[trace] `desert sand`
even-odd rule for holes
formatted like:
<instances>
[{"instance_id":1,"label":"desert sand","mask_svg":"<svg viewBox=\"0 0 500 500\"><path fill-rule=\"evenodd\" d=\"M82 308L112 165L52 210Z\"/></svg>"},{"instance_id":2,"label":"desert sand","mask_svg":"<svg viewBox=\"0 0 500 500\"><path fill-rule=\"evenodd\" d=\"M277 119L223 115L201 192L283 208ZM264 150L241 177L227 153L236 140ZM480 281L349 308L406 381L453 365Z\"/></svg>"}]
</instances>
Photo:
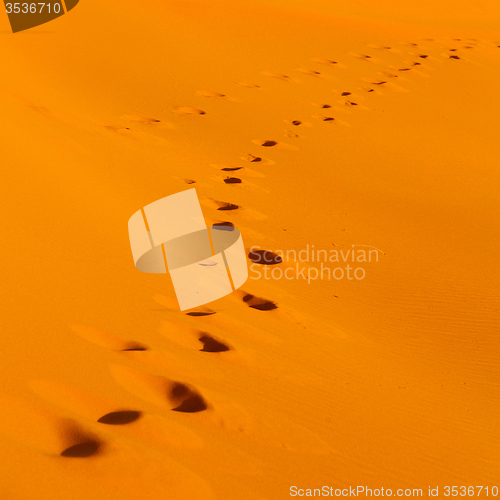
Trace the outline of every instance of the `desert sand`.
<instances>
[{"instance_id":1,"label":"desert sand","mask_svg":"<svg viewBox=\"0 0 500 500\"><path fill-rule=\"evenodd\" d=\"M12 35L6 15L0 16L3 72L0 84L2 219L2 364L0 370L0 498L8 500L289 499L291 488L349 487L420 488L469 485L500 486L499 225L500 6L496 1L329 2L325 0L140 2L82 0L72 12L33 30ZM128 217L150 202L195 186L208 224L232 223L241 231L246 250L297 251L268 266L248 261L251 277L239 291L186 314L179 311L169 275L138 273L133 264L127 230ZM300 268L310 277L318 263L300 261L298 252L311 248L327 250L377 250L377 260L363 264L364 279L255 279L255 270Z\"/></svg>"}]
</instances>

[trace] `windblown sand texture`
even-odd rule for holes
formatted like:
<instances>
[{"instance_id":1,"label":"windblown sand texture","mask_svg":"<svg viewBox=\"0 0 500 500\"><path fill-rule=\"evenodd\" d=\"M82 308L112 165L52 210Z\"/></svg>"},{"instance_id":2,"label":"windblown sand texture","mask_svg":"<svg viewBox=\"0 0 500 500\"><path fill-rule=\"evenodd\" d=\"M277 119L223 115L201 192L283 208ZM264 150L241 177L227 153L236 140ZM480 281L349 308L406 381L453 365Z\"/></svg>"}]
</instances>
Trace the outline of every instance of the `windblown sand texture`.
<instances>
[{"instance_id":1,"label":"windblown sand texture","mask_svg":"<svg viewBox=\"0 0 500 500\"><path fill-rule=\"evenodd\" d=\"M139 2L82 0L72 12L38 28L12 35L6 15L0 15L2 75L0 82L1 144L2 362L0 370L0 498L8 500L234 500L290 499L290 488L348 487L423 488L448 485L500 485L499 223L500 5L497 1L337 2L322 0ZM127 231L128 217L150 202L195 186L208 224L233 225L241 231L247 254L256 246L274 253L278 250L379 248L379 261L366 264L364 280L249 279L236 293L186 313L179 311L169 276L140 274L133 265ZM278 258L266 266L247 261L259 269L311 268L317 264Z\"/></svg>"}]
</instances>

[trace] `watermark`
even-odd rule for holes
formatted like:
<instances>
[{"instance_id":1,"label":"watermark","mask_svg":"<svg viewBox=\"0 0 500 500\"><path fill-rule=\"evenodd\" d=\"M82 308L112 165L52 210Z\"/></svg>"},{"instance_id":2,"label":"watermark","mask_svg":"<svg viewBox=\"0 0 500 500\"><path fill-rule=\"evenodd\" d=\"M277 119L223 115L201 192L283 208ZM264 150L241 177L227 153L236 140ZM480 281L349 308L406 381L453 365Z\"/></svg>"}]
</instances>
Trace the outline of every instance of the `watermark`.
<instances>
[{"instance_id":1,"label":"watermark","mask_svg":"<svg viewBox=\"0 0 500 500\"><path fill-rule=\"evenodd\" d=\"M26 1L24 2L15 2L4 0L5 8L13 33L23 31L44 24L57 18L65 14L74 8L79 2L79 0L55 0L43 2Z\"/></svg>"},{"instance_id":2,"label":"watermark","mask_svg":"<svg viewBox=\"0 0 500 500\"><path fill-rule=\"evenodd\" d=\"M290 496L295 497L360 497L364 498L381 497L450 497L454 496L469 497L498 497L499 493L499 486L481 486L464 485L460 486L427 486L427 488L387 488L385 487L373 488L366 486L353 486L338 488L327 486L323 486L319 488L301 488L297 486L290 486L289 491Z\"/></svg>"},{"instance_id":3,"label":"watermark","mask_svg":"<svg viewBox=\"0 0 500 500\"><path fill-rule=\"evenodd\" d=\"M129 237L133 260L137 270L146 273L169 273L173 284L181 312L182 311L206 304L231 293L244 284L248 277L248 269L244 246L240 232L235 227L215 224L208 229L195 189L189 189L163 198L147 205L133 214L128 221Z\"/></svg>"},{"instance_id":4,"label":"watermark","mask_svg":"<svg viewBox=\"0 0 500 500\"><path fill-rule=\"evenodd\" d=\"M268 280L305 280L308 284L316 280L343 280L343 279L360 281L366 277L366 270L365 266L371 263L378 263L381 255L385 255L384 251L369 245L353 245L329 249L319 248L314 245L307 244L305 249L297 250L293 249L283 250L263 250L258 246L252 246L249 256L251 261L249 278L255 280L263 279Z\"/></svg>"}]
</instances>

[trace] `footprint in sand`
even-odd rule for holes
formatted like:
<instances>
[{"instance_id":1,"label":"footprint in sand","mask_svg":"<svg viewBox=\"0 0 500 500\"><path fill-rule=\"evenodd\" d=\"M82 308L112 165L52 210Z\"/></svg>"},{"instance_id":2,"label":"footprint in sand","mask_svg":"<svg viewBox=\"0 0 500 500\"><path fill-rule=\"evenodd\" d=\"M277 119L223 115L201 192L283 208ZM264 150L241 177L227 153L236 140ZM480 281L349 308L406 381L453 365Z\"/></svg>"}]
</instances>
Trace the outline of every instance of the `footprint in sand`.
<instances>
[{"instance_id":1,"label":"footprint in sand","mask_svg":"<svg viewBox=\"0 0 500 500\"><path fill-rule=\"evenodd\" d=\"M240 208L239 206L231 203L220 202L220 203L224 203L216 209L218 210L223 211L229 211L236 210Z\"/></svg>"},{"instance_id":2,"label":"footprint in sand","mask_svg":"<svg viewBox=\"0 0 500 500\"><path fill-rule=\"evenodd\" d=\"M156 118L154 118L139 114L127 114L123 116L124 119L129 121L143 124L149 126L153 126L159 128L163 128L174 129L175 125L171 122L164 121Z\"/></svg>"},{"instance_id":3,"label":"footprint in sand","mask_svg":"<svg viewBox=\"0 0 500 500\"><path fill-rule=\"evenodd\" d=\"M179 106L172 109L172 112L183 115L204 115L207 113L206 112L198 108L187 106Z\"/></svg>"},{"instance_id":4,"label":"footprint in sand","mask_svg":"<svg viewBox=\"0 0 500 500\"><path fill-rule=\"evenodd\" d=\"M229 202L205 198L206 199L200 199L200 201L203 205L218 210L216 211L230 212L236 215L245 219L256 220L262 221L267 219L267 216L255 210L239 205ZM258 191L267 192L267 191L262 189L258 189Z\"/></svg>"},{"instance_id":5,"label":"footprint in sand","mask_svg":"<svg viewBox=\"0 0 500 500\"><path fill-rule=\"evenodd\" d=\"M222 93L209 91L200 90L195 93L200 96L209 98L213 98L234 102L237 100L233 98L228 96L227 95Z\"/></svg>"},{"instance_id":6,"label":"footprint in sand","mask_svg":"<svg viewBox=\"0 0 500 500\"><path fill-rule=\"evenodd\" d=\"M274 265L282 263L283 259L278 255L273 252L266 250L256 249L249 252L248 256L249 260L255 263L266 265Z\"/></svg>"},{"instance_id":7,"label":"footprint in sand","mask_svg":"<svg viewBox=\"0 0 500 500\"><path fill-rule=\"evenodd\" d=\"M404 67L393 66L389 66L389 68L395 71L405 73L405 72L410 75L415 75L426 78L430 78L428 77L430 76L417 69L419 66L422 67L422 64L419 62L405 61L404 64L408 65Z\"/></svg>"},{"instance_id":8,"label":"footprint in sand","mask_svg":"<svg viewBox=\"0 0 500 500\"><path fill-rule=\"evenodd\" d=\"M379 45L375 44L369 44L368 47L376 50L387 51L394 53L401 53L401 51L390 46Z\"/></svg>"},{"instance_id":9,"label":"footprint in sand","mask_svg":"<svg viewBox=\"0 0 500 500\"><path fill-rule=\"evenodd\" d=\"M243 291L239 291L238 294L243 302L249 306L247 307L261 311L269 311L277 309L278 307L275 302L262 298L256 296Z\"/></svg>"},{"instance_id":10,"label":"footprint in sand","mask_svg":"<svg viewBox=\"0 0 500 500\"><path fill-rule=\"evenodd\" d=\"M303 122L302 120L284 120L286 124L292 125L295 127L312 127L312 125L311 124L307 122Z\"/></svg>"},{"instance_id":11,"label":"footprint in sand","mask_svg":"<svg viewBox=\"0 0 500 500\"><path fill-rule=\"evenodd\" d=\"M142 414L140 411L128 410L123 410L121 411L114 411L106 414L101 417L97 420L98 423L102 423L108 425L126 425L132 423L136 421L140 418Z\"/></svg>"},{"instance_id":12,"label":"footprint in sand","mask_svg":"<svg viewBox=\"0 0 500 500\"><path fill-rule=\"evenodd\" d=\"M230 222L227 221L214 223L213 222L212 227L222 228L220 229L229 228L233 228L234 226L234 224Z\"/></svg>"},{"instance_id":13,"label":"footprint in sand","mask_svg":"<svg viewBox=\"0 0 500 500\"><path fill-rule=\"evenodd\" d=\"M218 177L212 177L211 179L218 182L223 182L228 185L235 185L240 186L246 190L264 193L268 193L270 192L266 189L250 182L247 180L243 181L241 178L232 176L225 177L216 176Z\"/></svg>"},{"instance_id":14,"label":"footprint in sand","mask_svg":"<svg viewBox=\"0 0 500 500\"><path fill-rule=\"evenodd\" d=\"M239 178L235 177L228 177L224 179L223 178L224 183L229 184L241 184L242 182L243 181Z\"/></svg>"},{"instance_id":15,"label":"footprint in sand","mask_svg":"<svg viewBox=\"0 0 500 500\"><path fill-rule=\"evenodd\" d=\"M337 61L329 59L321 58L312 58L311 60L314 62L331 66L335 66L339 63Z\"/></svg>"},{"instance_id":16,"label":"footprint in sand","mask_svg":"<svg viewBox=\"0 0 500 500\"><path fill-rule=\"evenodd\" d=\"M74 420L60 415L47 405L9 396L0 396L0 433L24 446L35 450L46 455L59 456L67 458L85 458L99 455L105 448L103 439Z\"/></svg>"},{"instance_id":17,"label":"footprint in sand","mask_svg":"<svg viewBox=\"0 0 500 500\"><path fill-rule=\"evenodd\" d=\"M262 72L263 75L272 78L291 83L301 83L288 75L279 73L269 72Z\"/></svg>"},{"instance_id":18,"label":"footprint in sand","mask_svg":"<svg viewBox=\"0 0 500 500\"><path fill-rule=\"evenodd\" d=\"M364 60L368 62L374 62L372 63L379 62L378 59L377 59L372 56L367 54L353 53L348 53L348 55L357 59Z\"/></svg>"},{"instance_id":19,"label":"footprint in sand","mask_svg":"<svg viewBox=\"0 0 500 500\"><path fill-rule=\"evenodd\" d=\"M214 353L221 352L226 352L232 349L225 341L206 331L184 324L168 321L170 322L163 322L161 327L158 332L169 340L189 349L204 352Z\"/></svg>"},{"instance_id":20,"label":"footprint in sand","mask_svg":"<svg viewBox=\"0 0 500 500\"><path fill-rule=\"evenodd\" d=\"M262 165L274 165L275 163L274 161L258 156L251 154L247 154L243 156L242 155L241 159L253 163L258 163Z\"/></svg>"},{"instance_id":21,"label":"footprint in sand","mask_svg":"<svg viewBox=\"0 0 500 500\"><path fill-rule=\"evenodd\" d=\"M259 85L251 83L245 82L240 82L242 81L238 82L235 84L241 87L248 88L258 89L262 88Z\"/></svg>"},{"instance_id":22,"label":"footprint in sand","mask_svg":"<svg viewBox=\"0 0 500 500\"><path fill-rule=\"evenodd\" d=\"M107 396L102 397L79 388L53 381L32 381L29 386L37 395L50 403L74 414L79 420L86 419L94 425L102 426L103 432L113 432L115 436L126 435L128 439L132 439L151 446L165 449L165 446L172 446L198 448L203 445L198 435L188 428L163 416L128 407L129 405L118 399L111 399Z\"/></svg>"},{"instance_id":23,"label":"footprint in sand","mask_svg":"<svg viewBox=\"0 0 500 500\"><path fill-rule=\"evenodd\" d=\"M75 333L86 340L106 349L117 351L145 351L149 348L144 344L131 340L127 340L115 335L94 328L81 325L70 325L70 329Z\"/></svg>"},{"instance_id":24,"label":"footprint in sand","mask_svg":"<svg viewBox=\"0 0 500 500\"><path fill-rule=\"evenodd\" d=\"M211 164L210 166L215 169L219 170L223 172L238 172L238 175L241 175L247 177L262 178L266 178L265 174L263 174L255 170L253 170L247 167L236 166L232 166L216 164Z\"/></svg>"},{"instance_id":25,"label":"footprint in sand","mask_svg":"<svg viewBox=\"0 0 500 500\"><path fill-rule=\"evenodd\" d=\"M112 364L110 368L113 378L123 387L136 396L156 405L167 408L173 411L185 413L196 413L204 411L208 409L208 404L200 393L193 387L181 382L168 379L168 378L121 365Z\"/></svg>"},{"instance_id":26,"label":"footprint in sand","mask_svg":"<svg viewBox=\"0 0 500 500\"><path fill-rule=\"evenodd\" d=\"M210 316L217 313L214 311L208 308L204 307L200 307L195 310L186 313L186 315L196 317Z\"/></svg>"},{"instance_id":27,"label":"footprint in sand","mask_svg":"<svg viewBox=\"0 0 500 500\"><path fill-rule=\"evenodd\" d=\"M364 78L364 77L360 79L375 86L379 88L387 89L396 92L404 92L406 93L410 91L406 89L387 80L383 80L370 78Z\"/></svg>"},{"instance_id":28,"label":"footprint in sand","mask_svg":"<svg viewBox=\"0 0 500 500\"><path fill-rule=\"evenodd\" d=\"M202 352L216 353L229 351L230 347L226 344L216 339L210 335L203 332L199 339L203 346L200 350Z\"/></svg>"},{"instance_id":29,"label":"footprint in sand","mask_svg":"<svg viewBox=\"0 0 500 500\"><path fill-rule=\"evenodd\" d=\"M303 74L312 76L321 79L333 80L336 78L331 75L327 75L320 72L316 70L304 68L297 68L294 70Z\"/></svg>"},{"instance_id":30,"label":"footprint in sand","mask_svg":"<svg viewBox=\"0 0 500 500\"><path fill-rule=\"evenodd\" d=\"M329 123L343 126L348 127L352 126L350 124L336 117L331 116L323 114L315 114L317 115L313 115L313 118L317 119L326 123Z\"/></svg>"},{"instance_id":31,"label":"footprint in sand","mask_svg":"<svg viewBox=\"0 0 500 500\"><path fill-rule=\"evenodd\" d=\"M268 148L273 148L277 149L295 151L299 149L295 146L280 142L273 140L263 140L257 139L252 141L254 143L260 146Z\"/></svg>"}]
</instances>

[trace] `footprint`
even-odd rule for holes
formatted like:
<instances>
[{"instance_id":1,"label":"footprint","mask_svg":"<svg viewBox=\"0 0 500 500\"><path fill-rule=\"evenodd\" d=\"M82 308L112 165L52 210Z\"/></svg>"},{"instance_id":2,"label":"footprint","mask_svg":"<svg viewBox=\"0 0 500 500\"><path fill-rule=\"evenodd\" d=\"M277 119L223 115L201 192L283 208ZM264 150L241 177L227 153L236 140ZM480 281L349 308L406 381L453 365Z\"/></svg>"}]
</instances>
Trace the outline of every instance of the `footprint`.
<instances>
[{"instance_id":1,"label":"footprint","mask_svg":"<svg viewBox=\"0 0 500 500\"><path fill-rule=\"evenodd\" d=\"M312 61L321 64L323 64L331 66L335 66L339 63L337 61L329 59L321 58L313 58Z\"/></svg>"},{"instance_id":2,"label":"footprint","mask_svg":"<svg viewBox=\"0 0 500 500\"><path fill-rule=\"evenodd\" d=\"M213 180L219 182L223 182L229 185L236 185L241 186L241 189L243 189L263 193L269 193L269 190L251 182L247 180L243 181L240 177L228 177L224 178L221 176L216 176L211 178Z\"/></svg>"},{"instance_id":3,"label":"footprint","mask_svg":"<svg viewBox=\"0 0 500 500\"><path fill-rule=\"evenodd\" d=\"M252 154L247 154L241 157L241 159L242 159L249 162L255 163L259 163L263 165L274 165L275 163L274 161L267 159L264 158L260 156L256 156Z\"/></svg>"},{"instance_id":4,"label":"footprint","mask_svg":"<svg viewBox=\"0 0 500 500\"><path fill-rule=\"evenodd\" d=\"M285 122L296 127L312 127L312 125L310 123L304 122L300 120L284 120Z\"/></svg>"},{"instance_id":5,"label":"footprint","mask_svg":"<svg viewBox=\"0 0 500 500\"><path fill-rule=\"evenodd\" d=\"M375 85L381 88L387 89L396 92L405 92L405 93L409 92L408 90L404 88L386 80L380 80L368 78L361 78L361 81L362 80L371 84L371 85Z\"/></svg>"},{"instance_id":6,"label":"footprint","mask_svg":"<svg viewBox=\"0 0 500 500\"><path fill-rule=\"evenodd\" d=\"M217 313L214 311L206 307L197 307L196 310L186 313L186 315L196 317L209 316Z\"/></svg>"},{"instance_id":7,"label":"footprint","mask_svg":"<svg viewBox=\"0 0 500 500\"><path fill-rule=\"evenodd\" d=\"M196 92L199 95L203 97L211 98L215 98L224 100L234 102L237 100L235 99L230 97L225 94L217 92L207 91L201 90Z\"/></svg>"},{"instance_id":8,"label":"footprint","mask_svg":"<svg viewBox=\"0 0 500 500\"><path fill-rule=\"evenodd\" d=\"M365 106L360 104L357 102L346 99L345 101L339 101L339 103L343 103L345 107L351 108L353 107L357 109L361 109L365 110L370 109Z\"/></svg>"},{"instance_id":9,"label":"footprint","mask_svg":"<svg viewBox=\"0 0 500 500\"><path fill-rule=\"evenodd\" d=\"M217 209L217 210L224 211L236 210L240 208L238 205L233 204L229 203L226 203L224 204L218 208Z\"/></svg>"},{"instance_id":10,"label":"footprint","mask_svg":"<svg viewBox=\"0 0 500 500\"><path fill-rule=\"evenodd\" d=\"M322 79L326 79L331 80L336 79L331 75L327 75L315 70L304 68L296 68L295 71L308 75Z\"/></svg>"},{"instance_id":11,"label":"footprint","mask_svg":"<svg viewBox=\"0 0 500 500\"><path fill-rule=\"evenodd\" d=\"M373 44L369 44L368 47L372 48L372 49L384 51L389 51L395 53L400 53L402 52L397 49L393 48L389 46L379 45Z\"/></svg>"},{"instance_id":12,"label":"footprint","mask_svg":"<svg viewBox=\"0 0 500 500\"><path fill-rule=\"evenodd\" d=\"M142 412L125 408L119 402L93 394L81 389L58 382L43 380L35 380L29 382L29 386L35 394L45 400L81 417L88 419L92 421L112 425L122 425L133 422L141 417Z\"/></svg>"},{"instance_id":13,"label":"footprint","mask_svg":"<svg viewBox=\"0 0 500 500\"><path fill-rule=\"evenodd\" d=\"M194 107L186 106L177 106L179 107L175 107L172 111L175 113L185 115L204 115L207 113L206 112L200 109Z\"/></svg>"},{"instance_id":14,"label":"footprint","mask_svg":"<svg viewBox=\"0 0 500 500\"><path fill-rule=\"evenodd\" d=\"M239 81L241 82L237 82L236 85L246 88L253 88L258 89L262 88L259 85L251 83L245 82Z\"/></svg>"},{"instance_id":15,"label":"footprint","mask_svg":"<svg viewBox=\"0 0 500 500\"><path fill-rule=\"evenodd\" d=\"M167 339L172 342L191 350L214 353L219 352L225 352L232 349L227 343L215 337L212 333L178 322L164 322L158 331Z\"/></svg>"},{"instance_id":16,"label":"footprint","mask_svg":"<svg viewBox=\"0 0 500 500\"><path fill-rule=\"evenodd\" d=\"M393 72L382 71L380 72L376 73L380 75L385 78L383 79L397 78L400 76L398 75Z\"/></svg>"},{"instance_id":17,"label":"footprint","mask_svg":"<svg viewBox=\"0 0 500 500\"><path fill-rule=\"evenodd\" d=\"M374 58L370 55L366 54L354 53L349 53L350 56L358 59L363 60L370 62L380 62L375 58Z\"/></svg>"},{"instance_id":18,"label":"footprint","mask_svg":"<svg viewBox=\"0 0 500 500\"><path fill-rule=\"evenodd\" d=\"M152 145L159 146L166 144L166 140L163 138L152 134L146 133L127 127L117 126L113 124L102 124L102 127L106 130L127 139L129 139Z\"/></svg>"},{"instance_id":19,"label":"footprint","mask_svg":"<svg viewBox=\"0 0 500 500\"><path fill-rule=\"evenodd\" d=\"M234 224L230 222L224 221L225 222L214 223L213 222L212 227L223 228L234 228Z\"/></svg>"},{"instance_id":20,"label":"footprint","mask_svg":"<svg viewBox=\"0 0 500 500\"><path fill-rule=\"evenodd\" d=\"M227 184L238 184L242 183L242 180L238 178L234 177L228 177L224 179L224 182Z\"/></svg>"},{"instance_id":21,"label":"footprint","mask_svg":"<svg viewBox=\"0 0 500 500\"><path fill-rule=\"evenodd\" d=\"M296 133L292 131L287 130L286 129L284 133L285 137L294 138L299 138L300 136Z\"/></svg>"},{"instance_id":22,"label":"footprint","mask_svg":"<svg viewBox=\"0 0 500 500\"><path fill-rule=\"evenodd\" d=\"M0 433L26 447L46 455L59 456L70 458L85 458L97 455L103 451L104 443L101 438L86 429L76 421L59 415L51 408L44 404L9 396L1 395L0 400Z\"/></svg>"},{"instance_id":23,"label":"footprint","mask_svg":"<svg viewBox=\"0 0 500 500\"><path fill-rule=\"evenodd\" d=\"M267 176L259 172L246 167L236 166L229 166L225 165L211 164L211 167L215 169L220 170L224 172L234 172L238 171L239 175L258 178L263 178Z\"/></svg>"},{"instance_id":24,"label":"footprint","mask_svg":"<svg viewBox=\"0 0 500 500\"><path fill-rule=\"evenodd\" d=\"M202 349L199 351L213 353L225 352L230 350L230 347L224 343L218 340L206 333L202 333L199 340L203 345Z\"/></svg>"},{"instance_id":25,"label":"footprint","mask_svg":"<svg viewBox=\"0 0 500 500\"><path fill-rule=\"evenodd\" d=\"M117 351L144 351L148 349L147 345L131 340L126 340L112 334L89 327L81 325L70 325L71 330L86 340L106 349Z\"/></svg>"},{"instance_id":26,"label":"footprint","mask_svg":"<svg viewBox=\"0 0 500 500\"><path fill-rule=\"evenodd\" d=\"M162 120L154 118L139 114L127 114L122 117L126 120L139 123L150 126L154 126L159 128L163 128L174 129L175 125L171 122L162 121Z\"/></svg>"},{"instance_id":27,"label":"footprint","mask_svg":"<svg viewBox=\"0 0 500 500\"><path fill-rule=\"evenodd\" d=\"M318 108L325 109L337 109L336 107L330 104L326 103L312 103L312 105Z\"/></svg>"},{"instance_id":28,"label":"footprint","mask_svg":"<svg viewBox=\"0 0 500 500\"><path fill-rule=\"evenodd\" d=\"M221 201L207 198L201 198L200 201L202 205L209 207L218 211L234 211L235 215L242 218L261 221L267 219L267 216L255 210L228 202ZM254 191L264 192L268 192L268 191L252 184L248 185L250 183L245 183L242 188L247 188Z\"/></svg>"},{"instance_id":29,"label":"footprint","mask_svg":"<svg viewBox=\"0 0 500 500\"><path fill-rule=\"evenodd\" d=\"M184 383L172 380L162 376L152 374L132 368L121 365L112 364L110 368L112 375L117 382L134 395L149 402L159 406L165 407L173 411L185 413L197 413L208 409L208 404L199 392L194 388Z\"/></svg>"},{"instance_id":30,"label":"footprint","mask_svg":"<svg viewBox=\"0 0 500 500\"><path fill-rule=\"evenodd\" d=\"M334 90L334 92L341 96L339 97L349 98L349 100L356 100L356 101L365 99L364 98L364 97L358 94L351 91L340 91Z\"/></svg>"},{"instance_id":31,"label":"footprint","mask_svg":"<svg viewBox=\"0 0 500 500\"><path fill-rule=\"evenodd\" d=\"M262 311L268 311L273 310L278 308L275 302L261 298L255 296L251 294L245 294L242 298L243 302L244 302L251 308Z\"/></svg>"},{"instance_id":32,"label":"footprint","mask_svg":"<svg viewBox=\"0 0 500 500\"><path fill-rule=\"evenodd\" d=\"M257 249L259 250L253 250L249 252L248 257L252 262L257 263L264 265L274 265L279 264L283 262L282 258L278 255L268 250L263 250Z\"/></svg>"},{"instance_id":33,"label":"footprint","mask_svg":"<svg viewBox=\"0 0 500 500\"><path fill-rule=\"evenodd\" d=\"M124 425L132 423L136 421L140 418L142 414L140 411L125 410L123 411L116 411L108 413L99 418L97 422L109 425Z\"/></svg>"},{"instance_id":34,"label":"footprint","mask_svg":"<svg viewBox=\"0 0 500 500\"><path fill-rule=\"evenodd\" d=\"M268 140L261 143L260 145L264 147L273 147L277 145L278 143L276 141L272 141Z\"/></svg>"},{"instance_id":35,"label":"footprint","mask_svg":"<svg viewBox=\"0 0 500 500\"><path fill-rule=\"evenodd\" d=\"M91 439L71 446L61 452L61 457L82 458L86 458L95 455L97 455L101 447L101 442Z\"/></svg>"},{"instance_id":36,"label":"footprint","mask_svg":"<svg viewBox=\"0 0 500 500\"><path fill-rule=\"evenodd\" d=\"M294 151L298 150L299 149L295 146L283 143L273 140L261 140L257 139L252 141L254 143L259 145L260 146L270 148L272 147L278 149Z\"/></svg>"},{"instance_id":37,"label":"footprint","mask_svg":"<svg viewBox=\"0 0 500 500\"><path fill-rule=\"evenodd\" d=\"M352 126L348 123L336 117L335 117L319 114L315 115L313 115L313 118L320 120L324 122L330 123L343 126L349 127Z\"/></svg>"},{"instance_id":38,"label":"footprint","mask_svg":"<svg viewBox=\"0 0 500 500\"><path fill-rule=\"evenodd\" d=\"M277 79L286 82L300 83L298 81L292 78L288 75L279 73L269 72L262 72L263 75L269 77Z\"/></svg>"}]
</instances>

